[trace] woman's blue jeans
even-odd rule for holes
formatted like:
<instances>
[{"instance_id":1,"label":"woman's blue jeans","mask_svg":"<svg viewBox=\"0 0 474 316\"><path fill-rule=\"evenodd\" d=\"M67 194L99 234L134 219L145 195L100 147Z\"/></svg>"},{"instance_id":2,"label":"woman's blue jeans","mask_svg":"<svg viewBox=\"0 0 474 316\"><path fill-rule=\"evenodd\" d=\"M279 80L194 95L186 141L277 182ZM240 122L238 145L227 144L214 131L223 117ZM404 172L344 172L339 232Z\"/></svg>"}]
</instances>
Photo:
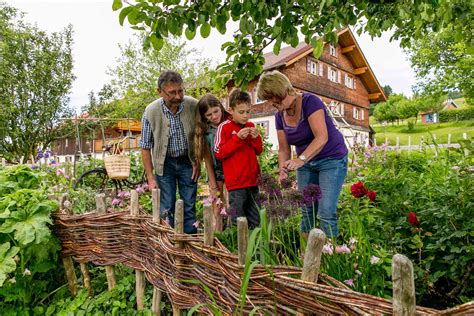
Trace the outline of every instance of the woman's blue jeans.
<instances>
[{"instance_id":1,"label":"woman's blue jeans","mask_svg":"<svg viewBox=\"0 0 474 316\"><path fill-rule=\"evenodd\" d=\"M162 218L168 217L169 222L172 227L174 227L174 219L176 198L177 186L178 188L180 197L184 203L184 232L188 234L196 233L197 229L193 225L196 221L196 210L195 206L197 190L197 182L192 180L192 165L188 157L180 157L176 158L172 157L166 157L163 168L163 176L156 175L156 180L160 190L160 214Z\"/></svg>"},{"instance_id":2,"label":"woman's blue jeans","mask_svg":"<svg viewBox=\"0 0 474 316\"><path fill-rule=\"evenodd\" d=\"M304 188L310 183L319 185L321 190L321 199L314 203L314 207L302 207L301 231L306 233L315 227L315 214L317 214L321 224L322 229L328 237L335 237L338 235L337 214L337 205L343 182L347 172L347 155L339 159L333 159L325 158L318 160L313 160L308 162L302 167L297 170L297 181L299 191L303 192Z\"/></svg>"}]
</instances>

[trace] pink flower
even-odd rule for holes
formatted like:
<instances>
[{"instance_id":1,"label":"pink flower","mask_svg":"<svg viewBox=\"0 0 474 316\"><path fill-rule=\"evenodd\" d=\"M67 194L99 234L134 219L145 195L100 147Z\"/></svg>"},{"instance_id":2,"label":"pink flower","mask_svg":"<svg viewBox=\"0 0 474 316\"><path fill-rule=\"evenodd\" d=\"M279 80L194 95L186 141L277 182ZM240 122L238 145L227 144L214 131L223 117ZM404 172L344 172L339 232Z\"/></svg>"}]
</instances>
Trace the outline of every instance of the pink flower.
<instances>
[{"instance_id":1,"label":"pink flower","mask_svg":"<svg viewBox=\"0 0 474 316\"><path fill-rule=\"evenodd\" d=\"M197 219L193 224L194 227L197 228L199 227L200 223L199 219L198 221Z\"/></svg>"},{"instance_id":2,"label":"pink flower","mask_svg":"<svg viewBox=\"0 0 474 316\"><path fill-rule=\"evenodd\" d=\"M116 206L121 204L122 202L123 201L119 198L113 198L112 202L111 202L113 206Z\"/></svg>"},{"instance_id":3,"label":"pink flower","mask_svg":"<svg viewBox=\"0 0 474 316\"><path fill-rule=\"evenodd\" d=\"M347 254L351 253L351 250L346 246L348 245L344 244L341 246L336 246L335 248L335 252L337 253L344 254L348 253Z\"/></svg>"},{"instance_id":4,"label":"pink flower","mask_svg":"<svg viewBox=\"0 0 474 316\"><path fill-rule=\"evenodd\" d=\"M207 196L203 201L203 205L206 206L211 206L214 201L214 197L211 195Z\"/></svg>"},{"instance_id":5,"label":"pink flower","mask_svg":"<svg viewBox=\"0 0 474 316\"><path fill-rule=\"evenodd\" d=\"M226 209L225 207L222 207L220 211L220 215L224 216L228 216L228 212L227 214Z\"/></svg>"},{"instance_id":6,"label":"pink flower","mask_svg":"<svg viewBox=\"0 0 474 316\"><path fill-rule=\"evenodd\" d=\"M331 255L333 254L333 246L330 244L325 244L323 247L322 252L326 254Z\"/></svg>"},{"instance_id":7,"label":"pink flower","mask_svg":"<svg viewBox=\"0 0 474 316\"><path fill-rule=\"evenodd\" d=\"M372 255L374 256L371 256L370 261L370 263L374 265L378 263L380 260L380 258L376 256Z\"/></svg>"},{"instance_id":8,"label":"pink flower","mask_svg":"<svg viewBox=\"0 0 474 316\"><path fill-rule=\"evenodd\" d=\"M359 270L355 270L355 272L358 276L362 275L362 272Z\"/></svg>"},{"instance_id":9,"label":"pink flower","mask_svg":"<svg viewBox=\"0 0 474 316\"><path fill-rule=\"evenodd\" d=\"M354 280L352 279L347 279L349 280L345 280L344 283L349 286L354 287Z\"/></svg>"}]
</instances>

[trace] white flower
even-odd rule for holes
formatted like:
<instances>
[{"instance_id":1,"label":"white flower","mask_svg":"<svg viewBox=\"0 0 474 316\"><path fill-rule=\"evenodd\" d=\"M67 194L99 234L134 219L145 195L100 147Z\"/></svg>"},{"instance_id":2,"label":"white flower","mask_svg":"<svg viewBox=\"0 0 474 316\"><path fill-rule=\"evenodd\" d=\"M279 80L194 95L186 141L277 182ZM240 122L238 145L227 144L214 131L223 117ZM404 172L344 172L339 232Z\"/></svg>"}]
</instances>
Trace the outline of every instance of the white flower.
<instances>
[{"instance_id":1,"label":"white flower","mask_svg":"<svg viewBox=\"0 0 474 316\"><path fill-rule=\"evenodd\" d=\"M374 265L375 264L377 264L380 260L380 258L376 256L371 256L370 261L370 263Z\"/></svg>"},{"instance_id":2,"label":"white flower","mask_svg":"<svg viewBox=\"0 0 474 316\"><path fill-rule=\"evenodd\" d=\"M31 275L31 271L26 268L25 269L23 273L23 276L30 276Z\"/></svg>"},{"instance_id":3,"label":"white flower","mask_svg":"<svg viewBox=\"0 0 474 316\"><path fill-rule=\"evenodd\" d=\"M359 270L355 270L355 272L358 276L362 275L362 272Z\"/></svg>"},{"instance_id":4,"label":"white flower","mask_svg":"<svg viewBox=\"0 0 474 316\"><path fill-rule=\"evenodd\" d=\"M351 245L351 246L357 243L358 241L356 238L352 237L349 239L349 245Z\"/></svg>"}]
</instances>

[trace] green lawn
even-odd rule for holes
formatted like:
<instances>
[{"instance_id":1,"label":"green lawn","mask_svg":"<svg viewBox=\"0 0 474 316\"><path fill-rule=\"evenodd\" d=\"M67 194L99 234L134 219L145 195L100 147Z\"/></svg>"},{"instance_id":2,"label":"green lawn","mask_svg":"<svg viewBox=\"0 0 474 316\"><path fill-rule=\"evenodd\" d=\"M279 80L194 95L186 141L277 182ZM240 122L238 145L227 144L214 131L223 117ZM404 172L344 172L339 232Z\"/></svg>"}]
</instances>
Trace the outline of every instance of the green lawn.
<instances>
[{"instance_id":1,"label":"green lawn","mask_svg":"<svg viewBox=\"0 0 474 316\"><path fill-rule=\"evenodd\" d=\"M408 129L406 121L398 125L389 123L385 126L378 124L371 125L376 132L375 136L377 145L383 144L387 138L390 145L395 145L397 136L399 137L400 145L408 145L408 137L411 136L411 145L416 145L420 144L420 139L423 135L425 142L431 143L431 138L430 134L436 137L437 144L446 144L448 139L448 134L451 134L451 143L456 143L463 138L463 133L467 133L467 137L470 138L474 137L474 120L464 121L429 124L421 124L420 119L411 132Z\"/></svg>"}]
</instances>

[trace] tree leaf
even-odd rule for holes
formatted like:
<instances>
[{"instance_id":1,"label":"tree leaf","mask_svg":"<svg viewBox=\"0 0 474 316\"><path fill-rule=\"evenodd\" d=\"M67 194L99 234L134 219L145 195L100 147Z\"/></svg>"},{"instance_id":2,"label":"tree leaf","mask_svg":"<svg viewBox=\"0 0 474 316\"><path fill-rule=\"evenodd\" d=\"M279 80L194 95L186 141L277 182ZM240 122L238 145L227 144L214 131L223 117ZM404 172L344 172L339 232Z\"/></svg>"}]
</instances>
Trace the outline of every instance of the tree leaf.
<instances>
[{"instance_id":1,"label":"tree leaf","mask_svg":"<svg viewBox=\"0 0 474 316\"><path fill-rule=\"evenodd\" d=\"M196 33L195 31L191 31L188 26L185 31L185 35L188 40L192 40L195 37Z\"/></svg>"},{"instance_id":2,"label":"tree leaf","mask_svg":"<svg viewBox=\"0 0 474 316\"><path fill-rule=\"evenodd\" d=\"M200 29L200 33L203 38L207 38L210 34L211 28L210 24L208 22L204 22L206 23L203 23Z\"/></svg>"},{"instance_id":3,"label":"tree leaf","mask_svg":"<svg viewBox=\"0 0 474 316\"><path fill-rule=\"evenodd\" d=\"M150 38L151 43L153 47L156 51L160 51L164 44L164 42L162 38L158 38L154 32L149 38Z\"/></svg>"},{"instance_id":4,"label":"tree leaf","mask_svg":"<svg viewBox=\"0 0 474 316\"><path fill-rule=\"evenodd\" d=\"M324 42L322 38L316 39L318 40L313 41L314 37L311 42L311 44L313 47L313 55L315 58L319 58L321 55L323 50Z\"/></svg>"},{"instance_id":5,"label":"tree leaf","mask_svg":"<svg viewBox=\"0 0 474 316\"><path fill-rule=\"evenodd\" d=\"M120 0L114 0L112 6L113 11L116 11L120 9L121 7L122 9L122 1Z\"/></svg>"}]
</instances>

